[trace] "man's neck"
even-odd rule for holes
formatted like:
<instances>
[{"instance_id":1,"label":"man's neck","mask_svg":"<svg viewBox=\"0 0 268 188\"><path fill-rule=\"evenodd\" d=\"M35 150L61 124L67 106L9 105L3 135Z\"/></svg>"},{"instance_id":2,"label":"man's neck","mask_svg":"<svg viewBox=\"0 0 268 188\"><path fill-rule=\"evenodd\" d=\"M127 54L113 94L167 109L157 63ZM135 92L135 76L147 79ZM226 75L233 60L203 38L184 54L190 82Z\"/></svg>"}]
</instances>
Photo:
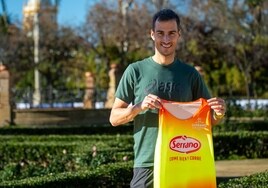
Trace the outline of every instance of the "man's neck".
<instances>
[{"instance_id":1,"label":"man's neck","mask_svg":"<svg viewBox=\"0 0 268 188\"><path fill-rule=\"evenodd\" d=\"M174 58L173 54L172 56L165 56L158 54L154 54L156 55L152 56L152 59L157 63L161 65L168 65L173 63L174 62Z\"/></svg>"}]
</instances>

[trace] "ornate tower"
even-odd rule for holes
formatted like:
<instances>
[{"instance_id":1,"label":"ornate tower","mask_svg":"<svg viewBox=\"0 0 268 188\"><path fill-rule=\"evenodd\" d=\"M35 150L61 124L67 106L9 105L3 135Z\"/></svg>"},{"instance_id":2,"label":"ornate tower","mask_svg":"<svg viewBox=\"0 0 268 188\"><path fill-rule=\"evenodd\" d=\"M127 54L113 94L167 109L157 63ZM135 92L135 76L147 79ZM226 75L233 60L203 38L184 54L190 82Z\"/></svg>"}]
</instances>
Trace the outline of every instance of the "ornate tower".
<instances>
[{"instance_id":1,"label":"ornate tower","mask_svg":"<svg viewBox=\"0 0 268 188\"><path fill-rule=\"evenodd\" d=\"M52 0L28 0L28 2L24 5L23 10L23 27L25 31L31 31L33 30L34 18L35 14L38 14L38 17L40 28L49 26L49 28L57 28L57 10L58 12L57 4L58 4L56 0L53 4L51 1Z\"/></svg>"}]
</instances>

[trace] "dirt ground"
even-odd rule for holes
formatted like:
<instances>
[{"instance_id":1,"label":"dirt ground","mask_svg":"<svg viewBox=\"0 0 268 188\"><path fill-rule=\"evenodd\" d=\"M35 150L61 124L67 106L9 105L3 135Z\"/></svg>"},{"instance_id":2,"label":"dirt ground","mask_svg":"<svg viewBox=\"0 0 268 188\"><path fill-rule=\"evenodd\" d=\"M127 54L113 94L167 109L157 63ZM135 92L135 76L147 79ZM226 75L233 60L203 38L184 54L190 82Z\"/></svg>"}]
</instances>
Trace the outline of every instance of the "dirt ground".
<instances>
[{"instance_id":1,"label":"dirt ground","mask_svg":"<svg viewBox=\"0 0 268 188\"><path fill-rule=\"evenodd\" d=\"M246 176L261 172L268 171L268 158L266 159L238 160L234 160L228 161L230 160L222 161L216 161L216 171L217 177L223 177L221 178L228 177L237 177Z\"/></svg>"}]
</instances>

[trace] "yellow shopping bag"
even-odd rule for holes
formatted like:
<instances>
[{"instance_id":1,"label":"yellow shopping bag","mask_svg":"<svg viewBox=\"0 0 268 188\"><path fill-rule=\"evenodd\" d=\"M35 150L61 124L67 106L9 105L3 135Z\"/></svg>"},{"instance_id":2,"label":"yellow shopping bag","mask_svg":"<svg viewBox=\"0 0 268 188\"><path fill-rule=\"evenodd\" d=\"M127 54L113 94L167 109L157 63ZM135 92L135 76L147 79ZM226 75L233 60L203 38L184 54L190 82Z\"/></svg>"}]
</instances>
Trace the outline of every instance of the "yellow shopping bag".
<instances>
[{"instance_id":1,"label":"yellow shopping bag","mask_svg":"<svg viewBox=\"0 0 268 188\"><path fill-rule=\"evenodd\" d=\"M213 145L211 126L211 110L205 99L201 98L191 102L183 102L163 101L162 105L163 105L159 112L159 129L155 152L154 169L154 188L216 188L216 173L215 169Z\"/></svg>"}]
</instances>

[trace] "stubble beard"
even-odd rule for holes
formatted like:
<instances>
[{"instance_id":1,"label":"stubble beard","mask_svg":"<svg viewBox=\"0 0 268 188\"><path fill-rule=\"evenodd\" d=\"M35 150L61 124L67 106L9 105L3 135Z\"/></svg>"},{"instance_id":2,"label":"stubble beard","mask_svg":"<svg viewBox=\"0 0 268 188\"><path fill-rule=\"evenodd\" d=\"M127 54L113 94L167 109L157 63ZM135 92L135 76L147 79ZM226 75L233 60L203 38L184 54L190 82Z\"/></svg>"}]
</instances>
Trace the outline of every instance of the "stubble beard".
<instances>
[{"instance_id":1,"label":"stubble beard","mask_svg":"<svg viewBox=\"0 0 268 188\"><path fill-rule=\"evenodd\" d=\"M160 54L165 57L167 58L173 56L174 56L175 52L175 51L169 48L165 48L161 46L161 49L158 49L159 54Z\"/></svg>"}]
</instances>

